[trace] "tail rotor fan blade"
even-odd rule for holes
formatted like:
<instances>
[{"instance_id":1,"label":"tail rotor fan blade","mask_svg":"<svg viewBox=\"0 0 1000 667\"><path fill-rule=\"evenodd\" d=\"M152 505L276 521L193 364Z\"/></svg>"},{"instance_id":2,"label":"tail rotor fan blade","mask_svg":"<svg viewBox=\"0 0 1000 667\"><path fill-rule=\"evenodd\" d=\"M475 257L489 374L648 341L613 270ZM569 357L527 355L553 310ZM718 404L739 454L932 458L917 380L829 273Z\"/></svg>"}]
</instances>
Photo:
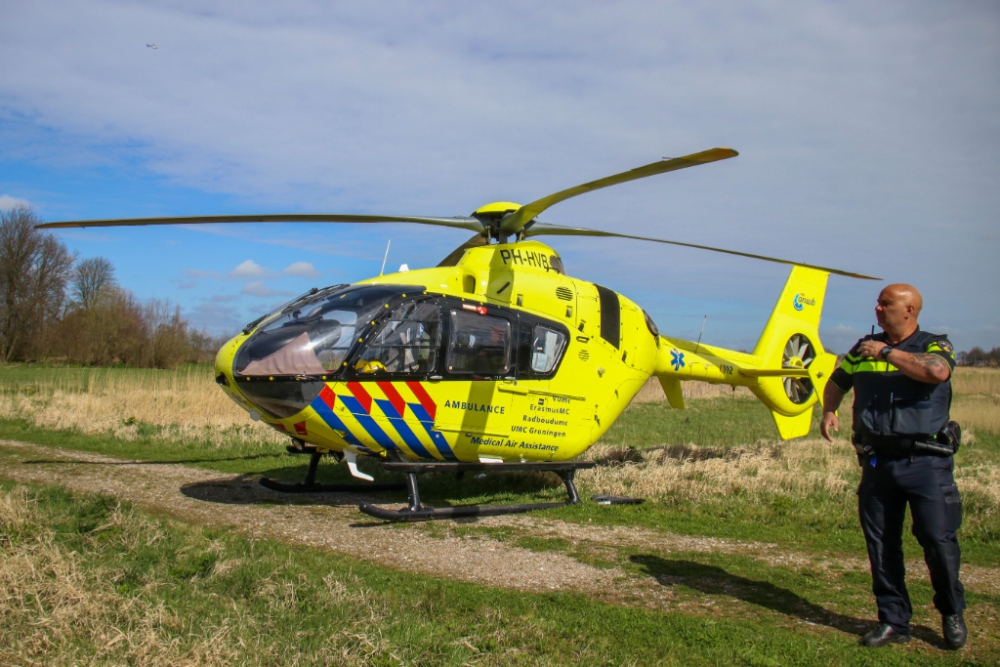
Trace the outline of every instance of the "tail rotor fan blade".
<instances>
[{"instance_id":1,"label":"tail rotor fan blade","mask_svg":"<svg viewBox=\"0 0 1000 667\"><path fill-rule=\"evenodd\" d=\"M815 357L812 342L805 336L801 334L794 334L788 340L783 350L782 367L787 368L809 368ZM784 377L783 384L785 394L792 403L797 404L805 403L812 395L814 390L811 380L803 378Z\"/></svg>"}]
</instances>

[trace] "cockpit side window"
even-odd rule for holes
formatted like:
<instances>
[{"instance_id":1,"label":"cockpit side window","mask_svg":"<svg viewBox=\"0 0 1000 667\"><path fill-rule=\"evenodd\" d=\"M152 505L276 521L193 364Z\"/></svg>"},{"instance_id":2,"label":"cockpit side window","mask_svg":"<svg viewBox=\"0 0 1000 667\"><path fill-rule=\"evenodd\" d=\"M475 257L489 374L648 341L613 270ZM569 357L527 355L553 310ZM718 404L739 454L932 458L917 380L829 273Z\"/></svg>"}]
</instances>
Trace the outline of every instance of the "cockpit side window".
<instances>
[{"instance_id":1,"label":"cockpit side window","mask_svg":"<svg viewBox=\"0 0 1000 667\"><path fill-rule=\"evenodd\" d=\"M522 321L520 328L518 360L518 377L544 377L551 376L558 367L566 348L568 339L567 332L553 326Z\"/></svg>"},{"instance_id":2,"label":"cockpit side window","mask_svg":"<svg viewBox=\"0 0 1000 667\"><path fill-rule=\"evenodd\" d=\"M439 371L439 355L442 328L440 308L436 303L425 301L409 301L396 306L377 334L370 341L354 363L354 372L363 375L394 374L427 374Z\"/></svg>"},{"instance_id":3,"label":"cockpit side window","mask_svg":"<svg viewBox=\"0 0 1000 667\"><path fill-rule=\"evenodd\" d=\"M249 377L265 377L295 375L321 376L337 372L342 369L349 354L379 313L410 291L419 293L422 289L397 286L365 285L331 293L325 291L310 299L301 300L261 327L246 341L237 354L234 366L235 373Z\"/></svg>"},{"instance_id":4,"label":"cockpit side window","mask_svg":"<svg viewBox=\"0 0 1000 667\"><path fill-rule=\"evenodd\" d=\"M563 333L544 326L535 326L532 333L532 354L530 360L530 367L532 371L542 374L548 374L556 367L566 343L566 337Z\"/></svg>"},{"instance_id":5,"label":"cockpit side window","mask_svg":"<svg viewBox=\"0 0 1000 667\"><path fill-rule=\"evenodd\" d=\"M511 324L507 319L464 310L450 310L450 327L451 331L448 350L447 365L448 372L454 374L467 374L487 377L508 375L510 370Z\"/></svg>"}]
</instances>

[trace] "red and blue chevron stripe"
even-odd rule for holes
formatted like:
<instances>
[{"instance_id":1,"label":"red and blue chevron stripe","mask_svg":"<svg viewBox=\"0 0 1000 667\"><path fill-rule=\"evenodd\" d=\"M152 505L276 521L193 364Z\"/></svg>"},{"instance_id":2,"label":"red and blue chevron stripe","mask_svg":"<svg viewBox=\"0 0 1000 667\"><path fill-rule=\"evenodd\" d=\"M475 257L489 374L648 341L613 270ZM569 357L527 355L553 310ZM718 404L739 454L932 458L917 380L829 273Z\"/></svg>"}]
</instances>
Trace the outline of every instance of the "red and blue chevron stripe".
<instances>
[{"instance_id":1,"label":"red and blue chevron stripe","mask_svg":"<svg viewBox=\"0 0 1000 667\"><path fill-rule=\"evenodd\" d=\"M392 437L376 421L372 415L372 404L377 405L406 447L419 457L430 459L457 460L443 435L432 428L437 405L419 382L407 382L406 385L419 402L407 403L396 387L391 382L380 382L374 383L387 398L375 400L361 382L350 382L345 386L350 393L335 394L327 385L313 402L312 407L328 426L337 431L345 433L344 439L355 448L366 453L372 453L333 411L334 402L339 399L365 433L381 447L387 450L400 449ZM405 421L407 407L431 440L437 452L428 449Z\"/></svg>"}]
</instances>

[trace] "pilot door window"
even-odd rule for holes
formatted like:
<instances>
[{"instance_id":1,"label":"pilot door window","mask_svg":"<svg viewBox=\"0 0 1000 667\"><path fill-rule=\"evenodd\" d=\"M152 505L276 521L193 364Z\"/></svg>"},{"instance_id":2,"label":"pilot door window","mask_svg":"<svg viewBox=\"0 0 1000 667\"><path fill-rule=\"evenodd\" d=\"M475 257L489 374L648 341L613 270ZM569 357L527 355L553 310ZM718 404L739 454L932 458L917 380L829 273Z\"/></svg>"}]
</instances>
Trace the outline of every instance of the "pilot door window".
<instances>
[{"instance_id":1,"label":"pilot door window","mask_svg":"<svg viewBox=\"0 0 1000 667\"><path fill-rule=\"evenodd\" d=\"M449 373L458 374L467 374L486 377L508 375L510 366L511 323L506 319L464 310L451 310L451 332L448 351L447 365Z\"/></svg>"},{"instance_id":2,"label":"pilot door window","mask_svg":"<svg viewBox=\"0 0 1000 667\"><path fill-rule=\"evenodd\" d=\"M441 324L440 309L435 303L410 301L397 306L376 335L362 352L354 365L355 371L363 375L391 374L398 375L428 374L438 371L438 358L441 339Z\"/></svg>"},{"instance_id":3,"label":"pilot door window","mask_svg":"<svg viewBox=\"0 0 1000 667\"><path fill-rule=\"evenodd\" d=\"M568 339L567 332L546 325L533 325L522 321L519 332L518 377L526 378L551 376L558 367L565 351Z\"/></svg>"},{"instance_id":4,"label":"pilot door window","mask_svg":"<svg viewBox=\"0 0 1000 667\"><path fill-rule=\"evenodd\" d=\"M566 336L561 332L542 326L535 326L532 333L532 348L530 363L531 371L542 374L548 374L555 368L559 361L566 343Z\"/></svg>"}]
</instances>

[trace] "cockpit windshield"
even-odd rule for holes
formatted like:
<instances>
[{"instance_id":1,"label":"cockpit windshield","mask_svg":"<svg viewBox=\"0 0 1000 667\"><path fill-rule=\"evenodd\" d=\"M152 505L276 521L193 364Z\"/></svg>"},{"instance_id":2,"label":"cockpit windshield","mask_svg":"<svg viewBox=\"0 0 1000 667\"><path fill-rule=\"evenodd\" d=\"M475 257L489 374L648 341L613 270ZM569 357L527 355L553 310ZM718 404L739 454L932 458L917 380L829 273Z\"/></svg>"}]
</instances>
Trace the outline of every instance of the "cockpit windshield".
<instances>
[{"instance_id":1,"label":"cockpit windshield","mask_svg":"<svg viewBox=\"0 0 1000 667\"><path fill-rule=\"evenodd\" d=\"M396 298L408 293L420 293L424 288L415 286L381 285L350 286L334 291L322 290L312 298L301 299L278 317L267 323L244 343L236 357L235 373L245 376L304 375L324 375L339 371L363 330Z\"/></svg>"}]
</instances>

